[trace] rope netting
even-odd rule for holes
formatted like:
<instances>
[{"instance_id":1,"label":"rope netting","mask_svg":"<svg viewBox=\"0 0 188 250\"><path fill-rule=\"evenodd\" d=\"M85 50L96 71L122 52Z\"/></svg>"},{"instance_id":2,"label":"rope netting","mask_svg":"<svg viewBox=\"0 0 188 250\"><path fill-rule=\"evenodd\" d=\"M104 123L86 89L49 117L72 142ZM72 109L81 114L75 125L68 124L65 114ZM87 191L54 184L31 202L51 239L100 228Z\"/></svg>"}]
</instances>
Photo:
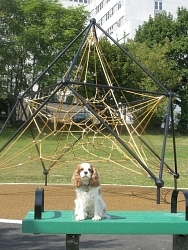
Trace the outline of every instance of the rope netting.
<instances>
[{"instance_id":1,"label":"rope netting","mask_svg":"<svg viewBox=\"0 0 188 250\"><path fill-rule=\"evenodd\" d=\"M135 174L150 176L153 173L158 174L161 160L158 150L162 144L157 147L152 145L150 138L146 133L146 129L156 110L162 103L166 101L165 95L128 89L121 87L117 81L93 32L90 33L83 45L76 65L70 74L71 84L62 83L62 87L56 86L53 91L54 94L57 88L61 97L58 102L53 102L52 94L45 95L42 89L38 90L38 95L33 98L29 96L23 98L22 103L17 106L17 113L19 113L21 108L23 115L22 120L27 121L23 127L0 154L0 170L21 166L29 167L40 162L45 170L50 171L52 168L63 167L69 163L74 164L85 161L92 162L105 162L109 164L115 165ZM99 68L104 80L99 83L98 72ZM69 67L63 77L65 78L70 69ZM168 173L169 170L164 163L164 167ZM41 106L47 98L48 100L45 105Z\"/></svg>"}]
</instances>

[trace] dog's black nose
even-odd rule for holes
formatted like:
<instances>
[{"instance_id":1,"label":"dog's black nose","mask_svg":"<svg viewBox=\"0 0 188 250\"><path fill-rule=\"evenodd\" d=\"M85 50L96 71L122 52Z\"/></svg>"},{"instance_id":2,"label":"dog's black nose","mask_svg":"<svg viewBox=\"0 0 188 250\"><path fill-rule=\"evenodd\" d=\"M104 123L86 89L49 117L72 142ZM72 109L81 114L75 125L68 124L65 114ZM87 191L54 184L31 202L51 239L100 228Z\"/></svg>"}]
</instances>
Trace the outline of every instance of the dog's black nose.
<instances>
[{"instance_id":1,"label":"dog's black nose","mask_svg":"<svg viewBox=\"0 0 188 250\"><path fill-rule=\"evenodd\" d=\"M87 175L89 173L86 171L84 171L84 174Z\"/></svg>"}]
</instances>

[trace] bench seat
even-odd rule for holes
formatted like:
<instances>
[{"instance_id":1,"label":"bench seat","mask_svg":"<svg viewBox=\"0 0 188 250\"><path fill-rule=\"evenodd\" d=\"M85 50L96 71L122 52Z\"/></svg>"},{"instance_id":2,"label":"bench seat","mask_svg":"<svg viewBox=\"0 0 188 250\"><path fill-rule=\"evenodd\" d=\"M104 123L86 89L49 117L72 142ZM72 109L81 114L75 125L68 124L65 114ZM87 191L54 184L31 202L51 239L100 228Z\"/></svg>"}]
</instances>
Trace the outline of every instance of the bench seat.
<instances>
[{"instance_id":1,"label":"bench seat","mask_svg":"<svg viewBox=\"0 0 188 250\"><path fill-rule=\"evenodd\" d=\"M23 220L22 225L22 233L47 234L173 234L188 234L188 221L185 220L185 212L172 213L168 212L160 211L110 211L107 213L112 218L108 219L103 219L100 221L93 221L89 219L82 221L75 221L73 211L63 211L49 210L42 212L42 219L34 219L34 211L29 211L26 216Z\"/></svg>"}]
</instances>

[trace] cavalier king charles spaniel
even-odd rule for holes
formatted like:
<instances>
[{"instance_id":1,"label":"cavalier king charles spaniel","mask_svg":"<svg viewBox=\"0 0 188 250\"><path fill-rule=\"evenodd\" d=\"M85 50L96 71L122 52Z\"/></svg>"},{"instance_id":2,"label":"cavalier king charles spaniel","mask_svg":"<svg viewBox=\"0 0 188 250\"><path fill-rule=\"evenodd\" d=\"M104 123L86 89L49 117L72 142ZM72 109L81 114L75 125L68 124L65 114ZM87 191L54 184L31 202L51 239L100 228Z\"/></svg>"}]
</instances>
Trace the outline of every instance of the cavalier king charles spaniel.
<instances>
[{"instance_id":1,"label":"cavalier king charles spaniel","mask_svg":"<svg viewBox=\"0 0 188 250\"><path fill-rule=\"evenodd\" d=\"M75 212L75 218L77 221L84 220L88 218L91 218L96 221L100 220L103 218L109 218L106 214L106 206L104 201L100 192L100 185L97 171L96 170L90 163L81 163L76 169L72 177L72 183L76 188Z\"/></svg>"}]
</instances>

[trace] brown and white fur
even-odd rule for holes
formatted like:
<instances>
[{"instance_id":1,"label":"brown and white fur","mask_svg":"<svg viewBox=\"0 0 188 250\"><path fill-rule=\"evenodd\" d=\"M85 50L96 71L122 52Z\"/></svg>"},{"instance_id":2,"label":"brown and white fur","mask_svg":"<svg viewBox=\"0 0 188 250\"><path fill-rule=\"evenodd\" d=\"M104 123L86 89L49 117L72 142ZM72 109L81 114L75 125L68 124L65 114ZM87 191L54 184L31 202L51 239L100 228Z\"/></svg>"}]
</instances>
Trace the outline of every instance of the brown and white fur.
<instances>
[{"instance_id":1,"label":"brown and white fur","mask_svg":"<svg viewBox=\"0 0 188 250\"><path fill-rule=\"evenodd\" d=\"M76 169L72 177L72 183L76 188L75 210L75 220L80 221L80 220L84 220L88 218L92 218L92 220L96 220L94 221L100 220L103 218L109 218L106 214L106 206L104 201L100 192L100 186L98 174L94 166L89 163L81 163Z\"/></svg>"}]
</instances>

